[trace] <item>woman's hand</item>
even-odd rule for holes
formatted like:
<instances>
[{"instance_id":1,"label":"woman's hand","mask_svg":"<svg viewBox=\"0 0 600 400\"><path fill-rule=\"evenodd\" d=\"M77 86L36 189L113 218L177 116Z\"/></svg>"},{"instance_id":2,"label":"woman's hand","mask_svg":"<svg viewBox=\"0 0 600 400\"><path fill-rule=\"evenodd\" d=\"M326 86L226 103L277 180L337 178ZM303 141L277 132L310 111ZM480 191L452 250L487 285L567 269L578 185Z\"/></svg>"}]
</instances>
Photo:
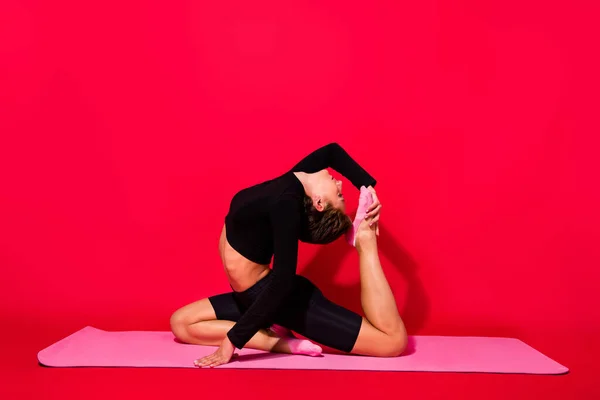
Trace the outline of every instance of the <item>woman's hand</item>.
<instances>
[{"instance_id":1,"label":"woman's hand","mask_svg":"<svg viewBox=\"0 0 600 400\"><path fill-rule=\"evenodd\" d=\"M199 360L195 360L194 364L199 367L208 367L212 368L229 362L234 354L235 347L226 336L219 348L216 352Z\"/></svg>"},{"instance_id":2,"label":"woman's hand","mask_svg":"<svg viewBox=\"0 0 600 400\"><path fill-rule=\"evenodd\" d=\"M373 204L368 208L366 218L369 222L369 227L376 223L376 235L379 236L379 227L378 223L380 218L380 214L382 206L377 196L375 189L371 185L367 188L372 194L373 200Z\"/></svg>"}]
</instances>

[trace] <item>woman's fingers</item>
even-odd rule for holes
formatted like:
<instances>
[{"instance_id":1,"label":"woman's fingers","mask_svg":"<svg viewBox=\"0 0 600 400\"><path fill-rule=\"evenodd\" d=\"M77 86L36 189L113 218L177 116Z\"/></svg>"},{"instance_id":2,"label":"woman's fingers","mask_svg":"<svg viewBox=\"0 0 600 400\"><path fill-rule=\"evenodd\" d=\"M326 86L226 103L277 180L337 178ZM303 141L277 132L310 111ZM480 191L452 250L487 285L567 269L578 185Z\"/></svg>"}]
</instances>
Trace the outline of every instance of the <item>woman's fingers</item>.
<instances>
[{"instance_id":1,"label":"woman's fingers","mask_svg":"<svg viewBox=\"0 0 600 400\"><path fill-rule=\"evenodd\" d=\"M370 207L369 208L367 212L367 215L371 214L376 210L381 207L381 204L379 203L375 203Z\"/></svg>"},{"instance_id":2,"label":"woman's fingers","mask_svg":"<svg viewBox=\"0 0 600 400\"><path fill-rule=\"evenodd\" d=\"M198 365L200 367L206 367L210 365L214 362L214 359L212 358L201 361Z\"/></svg>"},{"instance_id":3,"label":"woman's fingers","mask_svg":"<svg viewBox=\"0 0 600 400\"><path fill-rule=\"evenodd\" d=\"M373 193L372 195L373 199L373 203L371 205L367 210L367 212L370 212L376 208L381 205L381 204L376 194Z\"/></svg>"},{"instance_id":4,"label":"woman's fingers","mask_svg":"<svg viewBox=\"0 0 600 400\"><path fill-rule=\"evenodd\" d=\"M379 216L382 206L378 198L374 188L370 186L368 188L372 195L373 201L371 205L367 210L366 219L370 219L369 226L371 226L379 221ZM377 231L378 233L378 226Z\"/></svg>"},{"instance_id":5,"label":"woman's fingers","mask_svg":"<svg viewBox=\"0 0 600 400\"><path fill-rule=\"evenodd\" d=\"M380 203L376 208L371 211L367 213L366 218L371 219L369 218L373 218L373 221L369 221L372 223L375 222L379 220L379 215L382 207Z\"/></svg>"},{"instance_id":6,"label":"woman's fingers","mask_svg":"<svg viewBox=\"0 0 600 400\"><path fill-rule=\"evenodd\" d=\"M216 367L225 363L229 361L224 358L226 357L220 356L216 356L212 361L212 362L207 365L207 367L212 368Z\"/></svg>"},{"instance_id":7,"label":"woman's fingers","mask_svg":"<svg viewBox=\"0 0 600 400\"><path fill-rule=\"evenodd\" d=\"M205 366L210 365L216 358L216 354L214 354L205 357L201 359L195 361L195 365L202 367Z\"/></svg>"},{"instance_id":8,"label":"woman's fingers","mask_svg":"<svg viewBox=\"0 0 600 400\"><path fill-rule=\"evenodd\" d=\"M194 361L194 364L199 367L208 367L212 368L229 362L235 355L234 350L236 349L227 337L223 340L217 351L210 355Z\"/></svg>"},{"instance_id":9,"label":"woman's fingers","mask_svg":"<svg viewBox=\"0 0 600 400\"><path fill-rule=\"evenodd\" d=\"M213 368L220 365L224 364L228 362L228 360L224 359L226 358L215 353L209 356L207 356L201 359L197 360L194 361L194 364L199 367L206 367ZM232 359L236 357L238 355L236 354L232 355Z\"/></svg>"},{"instance_id":10,"label":"woman's fingers","mask_svg":"<svg viewBox=\"0 0 600 400\"><path fill-rule=\"evenodd\" d=\"M225 361L221 359L220 359L218 360L217 360L212 363L207 367L212 368L213 368L217 366L221 365L225 363Z\"/></svg>"},{"instance_id":11,"label":"woman's fingers","mask_svg":"<svg viewBox=\"0 0 600 400\"><path fill-rule=\"evenodd\" d=\"M369 216L377 209L381 207L381 204L374 204L373 206L369 207L369 209L367 211L367 216Z\"/></svg>"},{"instance_id":12,"label":"woman's fingers","mask_svg":"<svg viewBox=\"0 0 600 400\"><path fill-rule=\"evenodd\" d=\"M374 208L367 213L367 216L371 216L377 214L381 211L382 206L381 204L377 204Z\"/></svg>"}]
</instances>

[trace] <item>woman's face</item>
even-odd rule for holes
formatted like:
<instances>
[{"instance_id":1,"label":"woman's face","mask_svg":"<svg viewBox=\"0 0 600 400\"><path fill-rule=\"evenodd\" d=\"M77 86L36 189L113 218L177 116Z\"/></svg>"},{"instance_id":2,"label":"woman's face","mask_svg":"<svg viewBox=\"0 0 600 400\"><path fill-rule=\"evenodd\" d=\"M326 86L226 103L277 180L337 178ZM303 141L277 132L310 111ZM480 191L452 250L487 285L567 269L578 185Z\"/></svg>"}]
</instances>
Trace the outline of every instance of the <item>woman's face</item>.
<instances>
[{"instance_id":1,"label":"woman's face","mask_svg":"<svg viewBox=\"0 0 600 400\"><path fill-rule=\"evenodd\" d=\"M320 212L328 203L335 208L345 211L345 204L342 192L342 182L336 179L325 169L315 174L318 177L316 186L313 192L313 201L316 207Z\"/></svg>"}]
</instances>

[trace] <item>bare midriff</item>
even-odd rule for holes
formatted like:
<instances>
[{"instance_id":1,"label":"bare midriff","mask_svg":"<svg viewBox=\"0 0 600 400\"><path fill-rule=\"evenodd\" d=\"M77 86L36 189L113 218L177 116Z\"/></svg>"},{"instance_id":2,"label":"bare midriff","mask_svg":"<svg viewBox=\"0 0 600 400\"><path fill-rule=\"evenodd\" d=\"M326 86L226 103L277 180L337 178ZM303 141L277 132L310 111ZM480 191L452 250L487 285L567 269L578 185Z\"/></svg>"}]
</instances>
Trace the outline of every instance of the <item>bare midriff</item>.
<instances>
[{"instance_id":1,"label":"bare midriff","mask_svg":"<svg viewBox=\"0 0 600 400\"><path fill-rule=\"evenodd\" d=\"M219 250L225 272L230 284L234 291L239 292L244 291L252 286L267 275L270 271L269 265L259 264L249 260L234 249L228 242L226 236L226 228L224 224L219 241Z\"/></svg>"}]
</instances>

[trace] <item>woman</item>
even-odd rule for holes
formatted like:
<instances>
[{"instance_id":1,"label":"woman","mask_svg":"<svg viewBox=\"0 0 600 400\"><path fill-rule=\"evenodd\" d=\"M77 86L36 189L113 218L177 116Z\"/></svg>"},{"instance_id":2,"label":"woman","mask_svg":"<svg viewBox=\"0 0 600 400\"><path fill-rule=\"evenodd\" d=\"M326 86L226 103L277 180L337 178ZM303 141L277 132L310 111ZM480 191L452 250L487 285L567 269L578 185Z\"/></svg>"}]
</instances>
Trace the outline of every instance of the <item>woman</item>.
<instances>
[{"instance_id":1,"label":"woman","mask_svg":"<svg viewBox=\"0 0 600 400\"><path fill-rule=\"evenodd\" d=\"M240 191L233 198L220 238L220 255L233 292L206 298L180 308L171 317L171 327L175 336L184 343L219 346L216 352L195 362L198 367L214 367L229 362L236 348L246 347L268 351L314 355L321 354L321 348L308 341L294 338L288 331L294 331L317 343L352 354L388 357L401 355L406 345L407 335L391 290L382 270L378 255L376 234L381 207L374 189L376 181L337 144L332 143L313 152L284 175ZM309 280L296 274L298 241L326 245L348 232L359 254L361 283L361 301L365 318L328 300ZM373 203L366 211L360 202L354 226L346 214L341 182L334 180L326 169L330 167L341 173L357 188L367 187L371 193ZM273 269L268 267L273 256Z\"/></svg>"}]
</instances>

